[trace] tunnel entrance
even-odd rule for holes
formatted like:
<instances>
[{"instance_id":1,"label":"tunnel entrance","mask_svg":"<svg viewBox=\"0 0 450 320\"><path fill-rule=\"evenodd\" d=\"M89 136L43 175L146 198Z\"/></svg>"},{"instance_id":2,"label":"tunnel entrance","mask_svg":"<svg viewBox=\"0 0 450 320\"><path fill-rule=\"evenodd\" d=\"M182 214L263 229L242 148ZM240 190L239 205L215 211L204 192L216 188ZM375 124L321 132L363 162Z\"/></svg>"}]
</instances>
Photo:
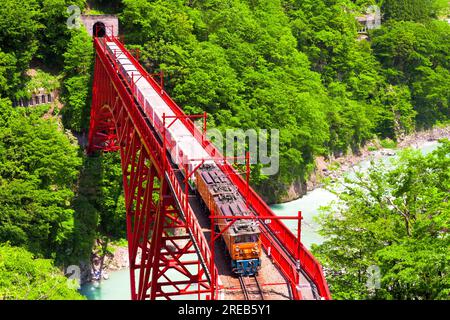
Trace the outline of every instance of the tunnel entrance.
<instances>
[{"instance_id":1,"label":"tunnel entrance","mask_svg":"<svg viewBox=\"0 0 450 320\"><path fill-rule=\"evenodd\" d=\"M101 22L96 22L93 26L93 35L97 37L104 37L106 35L106 31L105 24Z\"/></svg>"}]
</instances>

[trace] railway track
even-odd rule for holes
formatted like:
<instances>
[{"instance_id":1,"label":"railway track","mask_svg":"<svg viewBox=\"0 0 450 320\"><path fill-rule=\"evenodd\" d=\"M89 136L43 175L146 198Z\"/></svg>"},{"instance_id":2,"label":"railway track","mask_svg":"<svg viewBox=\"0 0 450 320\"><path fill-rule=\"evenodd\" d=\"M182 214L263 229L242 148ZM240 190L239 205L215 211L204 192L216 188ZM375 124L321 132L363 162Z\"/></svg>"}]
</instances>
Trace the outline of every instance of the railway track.
<instances>
[{"instance_id":1,"label":"railway track","mask_svg":"<svg viewBox=\"0 0 450 320\"><path fill-rule=\"evenodd\" d=\"M247 277L239 276L239 279L240 283L244 296L245 300L264 300L264 294L258 280L256 276L251 276Z\"/></svg>"}]
</instances>

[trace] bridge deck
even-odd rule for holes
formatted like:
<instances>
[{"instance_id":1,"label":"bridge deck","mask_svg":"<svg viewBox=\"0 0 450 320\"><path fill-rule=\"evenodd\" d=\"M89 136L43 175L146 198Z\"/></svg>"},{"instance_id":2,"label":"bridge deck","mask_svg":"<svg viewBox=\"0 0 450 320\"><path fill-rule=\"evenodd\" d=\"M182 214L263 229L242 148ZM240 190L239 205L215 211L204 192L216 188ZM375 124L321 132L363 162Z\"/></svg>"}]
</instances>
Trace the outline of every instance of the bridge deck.
<instances>
[{"instance_id":1,"label":"bridge deck","mask_svg":"<svg viewBox=\"0 0 450 320\"><path fill-rule=\"evenodd\" d=\"M220 279L223 285L223 299L228 300L244 300L242 291L240 287L238 277L231 272L231 260L224 242L221 237L215 243L215 263L219 273ZM266 299L278 300L291 299L291 297L287 283L283 276L273 263L267 256L266 252L262 253L262 268L258 276L260 282ZM211 240L211 226L208 212L202 206L200 198L196 192L191 189L189 191L189 203L197 219L208 242ZM180 183L183 184L183 176L180 170L172 163L173 166L177 173L177 177Z\"/></svg>"}]
</instances>

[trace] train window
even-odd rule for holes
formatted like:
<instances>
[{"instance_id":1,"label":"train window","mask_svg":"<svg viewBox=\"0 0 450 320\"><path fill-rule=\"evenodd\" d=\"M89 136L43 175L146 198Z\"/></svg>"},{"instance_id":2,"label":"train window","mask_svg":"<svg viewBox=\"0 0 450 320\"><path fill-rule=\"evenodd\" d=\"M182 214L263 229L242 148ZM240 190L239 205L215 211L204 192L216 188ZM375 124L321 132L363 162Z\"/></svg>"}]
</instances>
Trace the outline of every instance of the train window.
<instances>
[{"instance_id":1,"label":"train window","mask_svg":"<svg viewBox=\"0 0 450 320\"><path fill-rule=\"evenodd\" d=\"M244 235L236 236L235 239L235 243L240 243L257 242L258 240L258 235L254 234L252 235Z\"/></svg>"}]
</instances>

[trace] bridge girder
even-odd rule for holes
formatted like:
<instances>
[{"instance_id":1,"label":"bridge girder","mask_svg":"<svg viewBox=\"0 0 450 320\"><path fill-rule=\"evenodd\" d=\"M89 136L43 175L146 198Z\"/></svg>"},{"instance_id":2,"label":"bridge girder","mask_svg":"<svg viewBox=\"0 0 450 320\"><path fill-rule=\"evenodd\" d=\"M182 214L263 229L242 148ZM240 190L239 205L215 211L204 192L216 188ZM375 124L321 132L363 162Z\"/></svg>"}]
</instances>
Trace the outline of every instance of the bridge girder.
<instances>
[{"instance_id":1,"label":"bridge girder","mask_svg":"<svg viewBox=\"0 0 450 320\"><path fill-rule=\"evenodd\" d=\"M169 187L164 167L163 157L155 153L151 154L152 147L137 129L129 112L108 71L108 66L97 54L95 66L88 150L90 154L97 151L108 152L120 151L126 211L128 250L129 254L131 298L135 300L166 298L170 300L173 296L186 295L196 295L200 298L211 298L211 282L208 276L212 272L205 272L206 265L201 262L207 259L199 256L203 253L195 249L193 238L191 227L180 210Z\"/></svg>"}]
</instances>

